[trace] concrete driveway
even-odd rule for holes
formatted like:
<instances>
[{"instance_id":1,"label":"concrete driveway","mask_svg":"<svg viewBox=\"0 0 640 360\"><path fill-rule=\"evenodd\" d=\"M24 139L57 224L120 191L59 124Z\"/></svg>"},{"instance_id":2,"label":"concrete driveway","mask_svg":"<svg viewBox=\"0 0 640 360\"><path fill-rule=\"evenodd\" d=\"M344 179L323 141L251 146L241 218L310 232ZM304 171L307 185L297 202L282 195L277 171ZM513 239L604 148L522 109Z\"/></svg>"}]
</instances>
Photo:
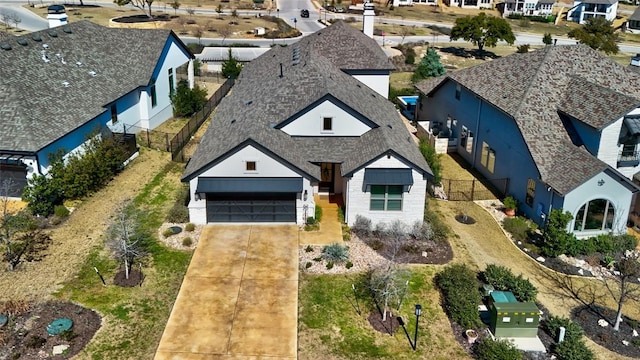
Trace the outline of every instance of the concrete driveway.
<instances>
[{"instance_id":1,"label":"concrete driveway","mask_svg":"<svg viewBox=\"0 0 640 360\"><path fill-rule=\"evenodd\" d=\"M178 359L198 360L205 359L254 359L259 358L282 359L296 359L297 351L298 242L298 227L286 225L211 225L204 229L190 264L156 353L155 360Z\"/></svg>"}]
</instances>

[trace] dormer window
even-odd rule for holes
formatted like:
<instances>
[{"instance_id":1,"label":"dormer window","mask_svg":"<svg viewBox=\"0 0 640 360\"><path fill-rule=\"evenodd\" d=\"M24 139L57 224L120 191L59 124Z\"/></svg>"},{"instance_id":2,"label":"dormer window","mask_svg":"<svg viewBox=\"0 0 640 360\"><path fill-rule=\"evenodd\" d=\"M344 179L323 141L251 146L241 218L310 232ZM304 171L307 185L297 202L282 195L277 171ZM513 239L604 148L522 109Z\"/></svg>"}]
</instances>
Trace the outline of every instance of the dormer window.
<instances>
[{"instance_id":1,"label":"dormer window","mask_svg":"<svg viewBox=\"0 0 640 360\"><path fill-rule=\"evenodd\" d=\"M256 162L254 161L246 161L246 171L257 171Z\"/></svg>"},{"instance_id":2,"label":"dormer window","mask_svg":"<svg viewBox=\"0 0 640 360\"><path fill-rule=\"evenodd\" d=\"M332 117L323 117L323 131L332 131Z\"/></svg>"}]
</instances>

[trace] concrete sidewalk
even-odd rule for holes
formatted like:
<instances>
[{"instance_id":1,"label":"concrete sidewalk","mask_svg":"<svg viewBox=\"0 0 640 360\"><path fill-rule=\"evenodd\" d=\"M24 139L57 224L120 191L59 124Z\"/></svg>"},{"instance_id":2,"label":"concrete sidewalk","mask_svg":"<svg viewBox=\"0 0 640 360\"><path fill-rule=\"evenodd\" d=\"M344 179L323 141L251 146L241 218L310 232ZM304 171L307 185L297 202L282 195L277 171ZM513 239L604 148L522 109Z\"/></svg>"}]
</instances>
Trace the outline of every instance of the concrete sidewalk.
<instances>
[{"instance_id":1,"label":"concrete sidewalk","mask_svg":"<svg viewBox=\"0 0 640 360\"><path fill-rule=\"evenodd\" d=\"M155 356L155 360L180 359L196 360L207 359L251 359L266 357L273 359L296 359L297 353L298 237L298 227L286 225L275 226L223 225L211 225L204 229L175 303Z\"/></svg>"}]
</instances>

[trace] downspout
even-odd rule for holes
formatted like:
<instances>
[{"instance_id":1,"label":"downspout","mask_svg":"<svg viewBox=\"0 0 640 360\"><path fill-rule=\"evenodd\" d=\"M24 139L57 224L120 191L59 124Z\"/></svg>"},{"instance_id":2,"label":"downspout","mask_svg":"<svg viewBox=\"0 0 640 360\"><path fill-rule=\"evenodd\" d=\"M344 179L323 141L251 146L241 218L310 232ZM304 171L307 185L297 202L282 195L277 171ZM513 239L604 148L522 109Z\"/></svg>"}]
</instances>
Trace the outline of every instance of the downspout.
<instances>
[{"instance_id":1,"label":"downspout","mask_svg":"<svg viewBox=\"0 0 640 360\"><path fill-rule=\"evenodd\" d=\"M473 147L472 162L472 168L475 169L476 167L477 149L479 133L480 119L481 110L482 106L482 101L483 100L478 97L475 98L479 100L477 118L475 132L474 130L475 135Z\"/></svg>"}]
</instances>

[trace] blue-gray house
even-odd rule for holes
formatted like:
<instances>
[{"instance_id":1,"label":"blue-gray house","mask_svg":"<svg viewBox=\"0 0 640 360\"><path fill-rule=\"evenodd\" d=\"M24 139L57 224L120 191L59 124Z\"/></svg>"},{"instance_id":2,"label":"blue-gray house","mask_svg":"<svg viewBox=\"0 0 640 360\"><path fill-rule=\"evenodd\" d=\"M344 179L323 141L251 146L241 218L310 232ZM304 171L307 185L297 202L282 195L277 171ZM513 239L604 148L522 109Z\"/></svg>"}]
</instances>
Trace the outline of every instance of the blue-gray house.
<instances>
[{"instance_id":1,"label":"blue-gray house","mask_svg":"<svg viewBox=\"0 0 640 360\"><path fill-rule=\"evenodd\" d=\"M574 217L569 227L577 236L584 237L607 232L621 233L626 231L627 220L638 188L632 180L639 170L638 144L640 137L640 75L583 45L548 46L543 49L523 54L515 54L437 78L426 80L416 85L421 95L417 116L419 120L436 122L446 125L457 142L456 151L488 180L508 179L508 193L518 199L520 211L542 226L551 209L561 208L572 213Z\"/></svg>"},{"instance_id":2,"label":"blue-gray house","mask_svg":"<svg viewBox=\"0 0 640 360\"><path fill-rule=\"evenodd\" d=\"M12 195L19 196L22 188L33 174L45 174L49 166L49 156L61 150L65 152L77 151L95 130L108 127L117 132L153 129L173 115L169 96L177 84L176 69L189 61L191 71L194 56L171 30L153 30L106 28L86 21L82 21L21 36L3 35L0 40L0 178L12 178L17 185Z\"/></svg>"}]
</instances>

